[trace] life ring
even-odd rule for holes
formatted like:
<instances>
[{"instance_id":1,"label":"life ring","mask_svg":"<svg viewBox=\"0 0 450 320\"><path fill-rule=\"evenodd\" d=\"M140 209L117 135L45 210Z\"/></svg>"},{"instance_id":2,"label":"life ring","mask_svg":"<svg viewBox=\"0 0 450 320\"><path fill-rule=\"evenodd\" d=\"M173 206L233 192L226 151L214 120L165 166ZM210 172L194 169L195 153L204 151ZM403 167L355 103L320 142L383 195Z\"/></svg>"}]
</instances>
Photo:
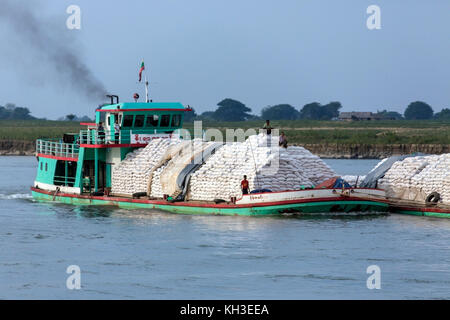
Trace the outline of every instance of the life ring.
<instances>
[{"instance_id":1,"label":"life ring","mask_svg":"<svg viewBox=\"0 0 450 320\"><path fill-rule=\"evenodd\" d=\"M438 202L441 198L440 194L437 192L431 192L426 198L425 202L428 204L434 204L438 203Z\"/></svg>"}]
</instances>

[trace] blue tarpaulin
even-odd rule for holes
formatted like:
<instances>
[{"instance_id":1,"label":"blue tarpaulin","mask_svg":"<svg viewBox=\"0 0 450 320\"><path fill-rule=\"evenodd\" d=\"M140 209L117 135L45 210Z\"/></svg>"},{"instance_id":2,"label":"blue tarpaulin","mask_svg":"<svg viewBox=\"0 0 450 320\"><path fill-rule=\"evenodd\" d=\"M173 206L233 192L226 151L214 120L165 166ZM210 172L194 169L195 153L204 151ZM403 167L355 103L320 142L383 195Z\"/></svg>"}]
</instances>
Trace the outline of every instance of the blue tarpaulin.
<instances>
[{"instance_id":1,"label":"blue tarpaulin","mask_svg":"<svg viewBox=\"0 0 450 320\"><path fill-rule=\"evenodd\" d=\"M342 187L347 188L352 188L352 186L347 182L343 179L339 177L340 178L337 178L333 186L333 188L344 188Z\"/></svg>"}]
</instances>

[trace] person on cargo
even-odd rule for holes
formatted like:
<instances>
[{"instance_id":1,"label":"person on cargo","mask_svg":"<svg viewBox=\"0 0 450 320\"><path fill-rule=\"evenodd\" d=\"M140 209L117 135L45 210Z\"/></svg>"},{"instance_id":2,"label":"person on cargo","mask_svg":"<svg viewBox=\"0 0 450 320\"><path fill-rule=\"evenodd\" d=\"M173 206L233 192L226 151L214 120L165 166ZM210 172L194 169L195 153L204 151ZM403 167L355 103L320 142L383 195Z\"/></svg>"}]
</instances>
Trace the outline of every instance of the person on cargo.
<instances>
[{"instance_id":1,"label":"person on cargo","mask_svg":"<svg viewBox=\"0 0 450 320\"><path fill-rule=\"evenodd\" d=\"M271 130L273 129L270 124L270 120L266 120L266 122L263 127L263 129L265 129L267 135L271 135Z\"/></svg>"},{"instance_id":2,"label":"person on cargo","mask_svg":"<svg viewBox=\"0 0 450 320\"><path fill-rule=\"evenodd\" d=\"M100 121L99 124L97 128L99 143L102 144L104 143L105 139L105 131L103 125L102 121L101 123Z\"/></svg>"},{"instance_id":3,"label":"person on cargo","mask_svg":"<svg viewBox=\"0 0 450 320\"><path fill-rule=\"evenodd\" d=\"M285 148L287 148L287 143L288 143L284 132L282 131L280 136L279 139L279 146Z\"/></svg>"},{"instance_id":4,"label":"person on cargo","mask_svg":"<svg viewBox=\"0 0 450 320\"><path fill-rule=\"evenodd\" d=\"M247 176L246 175L242 176L245 178L241 181L241 184L242 194L249 194L249 183L247 179Z\"/></svg>"},{"instance_id":5,"label":"person on cargo","mask_svg":"<svg viewBox=\"0 0 450 320\"><path fill-rule=\"evenodd\" d=\"M271 138L272 138L271 134L271 130L273 129L270 124L270 120L266 120L266 122L263 128L265 131L267 139L267 147L271 148Z\"/></svg>"}]
</instances>

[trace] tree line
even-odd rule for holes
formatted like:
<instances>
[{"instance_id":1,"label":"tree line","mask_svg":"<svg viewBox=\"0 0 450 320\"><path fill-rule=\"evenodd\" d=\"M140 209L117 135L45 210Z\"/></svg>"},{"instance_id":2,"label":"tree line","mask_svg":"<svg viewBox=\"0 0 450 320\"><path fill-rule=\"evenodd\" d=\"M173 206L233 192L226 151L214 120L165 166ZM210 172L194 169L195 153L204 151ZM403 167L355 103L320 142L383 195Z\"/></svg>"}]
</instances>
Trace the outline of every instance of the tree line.
<instances>
[{"instance_id":1,"label":"tree line","mask_svg":"<svg viewBox=\"0 0 450 320\"><path fill-rule=\"evenodd\" d=\"M25 107L21 107L16 105L12 103L8 103L3 106L0 105L0 120L35 120L39 119L31 115L31 113L29 109ZM89 122L94 120L86 116L79 117L73 114L68 114L68 115L61 117L56 120L61 121L84 121ZM45 118L40 119L45 120Z\"/></svg>"},{"instance_id":2,"label":"tree line","mask_svg":"<svg viewBox=\"0 0 450 320\"><path fill-rule=\"evenodd\" d=\"M252 110L240 101L228 98L219 102L215 111L207 111L199 114L193 109L185 114L185 121L201 120L218 121L230 121L267 120L332 120L338 118L342 104L336 101L323 105L317 102L309 103L298 110L290 104L281 104L264 107L259 116L252 114ZM416 101L409 104L405 110L404 115L394 111L383 110L373 113L382 119L407 120L450 120L450 108L445 108L435 114L432 107L426 103L421 101ZM38 119L30 115L29 109L25 107L20 107L8 102L5 106L0 106L0 120L27 120ZM64 117L59 118L60 121L93 121L87 116L79 117L73 114L69 114Z\"/></svg>"},{"instance_id":3,"label":"tree line","mask_svg":"<svg viewBox=\"0 0 450 320\"><path fill-rule=\"evenodd\" d=\"M8 103L4 106L0 106L0 120L29 120L36 119L35 117L31 116L29 109L24 107L19 107L14 104L10 103Z\"/></svg>"},{"instance_id":4,"label":"tree line","mask_svg":"<svg viewBox=\"0 0 450 320\"><path fill-rule=\"evenodd\" d=\"M251 114L252 110L240 101L228 98L218 102L216 111L207 111L197 115L195 110L186 113L185 117L185 121L201 120L220 121L237 121L260 120L330 120L337 119L342 108L342 103L335 101L323 105L317 102L308 103L298 110L293 106L289 104L281 104L264 107L259 116ZM394 111L382 110L375 113L380 119L407 120L428 120L432 119L443 120L450 120L450 109L446 108L436 114L430 105L421 101L417 101L409 104L405 110L404 114Z\"/></svg>"}]
</instances>

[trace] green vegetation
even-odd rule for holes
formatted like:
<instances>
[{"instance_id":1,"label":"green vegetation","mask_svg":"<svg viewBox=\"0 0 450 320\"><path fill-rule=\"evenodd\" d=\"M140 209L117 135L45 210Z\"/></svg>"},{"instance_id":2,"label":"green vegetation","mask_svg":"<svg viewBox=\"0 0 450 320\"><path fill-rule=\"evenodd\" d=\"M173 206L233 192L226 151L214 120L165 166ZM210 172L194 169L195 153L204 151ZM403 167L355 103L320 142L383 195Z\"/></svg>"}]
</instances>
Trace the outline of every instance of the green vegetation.
<instances>
[{"instance_id":1,"label":"green vegetation","mask_svg":"<svg viewBox=\"0 0 450 320\"><path fill-rule=\"evenodd\" d=\"M431 119L433 116L433 109L429 105L425 103L420 101L418 101L410 103L405 111L405 119L410 120L424 120Z\"/></svg>"},{"instance_id":2,"label":"green vegetation","mask_svg":"<svg viewBox=\"0 0 450 320\"><path fill-rule=\"evenodd\" d=\"M415 120L383 121L356 121L352 122L334 121L300 120L279 120L270 122L273 127L285 132L290 144L333 144L337 143L344 144L450 144L450 120L433 120L421 121ZM39 138L60 138L65 133L75 133L84 128L76 122L66 121L31 120L0 120L0 140L18 140L33 141ZM208 120L202 122L203 131L209 128L216 128L222 131L225 137L225 130L241 128L245 130L252 128L258 131L264 125L264 121L220 122ZM188 129L193 132L193 121L184 123L184 128Z\"/></svg>"},{"instance_id":3,"label":"green vegetation","mask_svg":"<svg viewBox=\"0 0 450 320\"><path fill-rule=\"evenodd\" d=\"M307 104L301 109L299 117L300 119L319 120L330 120L339 116L339 111L342 107L341 102L331 102L325 105L322 105L316 102Z\"/></svg>"},{"instance_id":4,"label":"green vegetation","mask_svg":"<svg viewBox=\"0 0 450 320\"><path fill-rule=\"evenodd\" d=\"M261 113L261 118L267 120L267 119L278 120L292 120L299 119L300 115L299 111L298 111L292 106L288 104L279 104L281 105L270 106L264 107Z\"/></svg>"},{"instance_id":5,"label":"green vegetation","mask_svg":"<svg viewBox=\"0 0 450 320\"><path fill-rule=\"evenodd\" d=\"M15 104L9 103L4 106L0 106L0 119L11 119L15 120L20 119L27 120L36 119L30 115L30 112L28 108L20 107L16 106Z\"/></svg>"},{"instance_id":6,"label":"green vegetation","mask_svg":"<svg viewBox=\"0 0 450 320\"><path fill-rule=\"evenodd\" d=\"M251 114L251 109L241 102L233 99L227 98L218 103L216 111L206 111L199 115L194 110L187 113L186 118L188 121L195 120L218 121L237 121L260 120L320 120L327 121L336 119L340 116L340 111L343 107L339 101L330 102L324 105L317 102L309 103L298 109L290 104L280 104L271 106L267 106L262 109L260 116ZM385 109L381 111L374 112L370 112L372 118L386 120L428 120L432 119L443 120L450 118L450 109L444 109L440 112L435 114L432 107L426 103L421 101L415 101L408 105L403 115L398 112ZM365 113L369 113L367 109Z\"/></svg>"},{"instance_id":7,"label":"green vegetation","mask_svg":"<svg viewBox=\"0 0 450 320\"><path fill-rule=\"evenodd\" d=\"M34 120L0 120L0 140L18 140L33 141L39 138L58 138L62 137L64 133L75 133L84 128L76 122L64 121Z\"/></svg>"},{"instance_id":8,"label":"green vegetation","mask_svg":"<svg viewBox=\"0 0 450 320\"><path fill-rule=\"evenodd\" d=\"M218 106L217 110L213 112L210 116L213 120L220 121L245 121L250 119L253 117L250 113L252 110L244 105L244 104L236 100L226 98L217 104Z\"/></svg>"},{"instance_id":9,"label":"green vegetation","mask_svg":"<svg viewBox=\"0 0 450 320\"><path fill-rule=\"evenodd\" d=\"M435 119L442 120L450 120L450 109L446 108L444 109L438 113L435 114Z\"/></svg>"}]
</instances>

